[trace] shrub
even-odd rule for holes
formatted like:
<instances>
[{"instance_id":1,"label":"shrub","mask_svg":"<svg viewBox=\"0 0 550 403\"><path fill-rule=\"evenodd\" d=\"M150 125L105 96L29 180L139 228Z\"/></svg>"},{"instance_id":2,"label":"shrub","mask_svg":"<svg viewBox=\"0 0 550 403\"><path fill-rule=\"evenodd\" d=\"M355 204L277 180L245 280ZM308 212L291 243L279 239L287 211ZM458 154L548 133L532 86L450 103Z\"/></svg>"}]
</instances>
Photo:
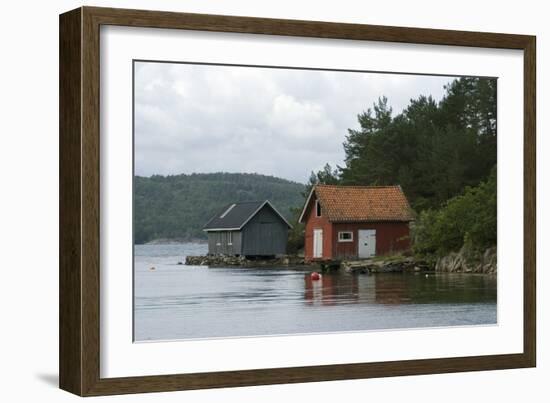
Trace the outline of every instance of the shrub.
<instances>
[{"instance_id":1,"label":"shrub","mask_svg":"<svg viewBox=\"0 0 550 403\"><path fill-rule=\"evenodd\" d=\"M486 181L475 187L468 187L463 194L455 197L446 202L444 206L438 210L429 209L422 212L414 226L413 233L414 249L417 254L433 254L442 255L452 251L458 251L464 244L473 250L481 250L496 245L497 229L496 166Z\"/></svg>"}]
</instances>

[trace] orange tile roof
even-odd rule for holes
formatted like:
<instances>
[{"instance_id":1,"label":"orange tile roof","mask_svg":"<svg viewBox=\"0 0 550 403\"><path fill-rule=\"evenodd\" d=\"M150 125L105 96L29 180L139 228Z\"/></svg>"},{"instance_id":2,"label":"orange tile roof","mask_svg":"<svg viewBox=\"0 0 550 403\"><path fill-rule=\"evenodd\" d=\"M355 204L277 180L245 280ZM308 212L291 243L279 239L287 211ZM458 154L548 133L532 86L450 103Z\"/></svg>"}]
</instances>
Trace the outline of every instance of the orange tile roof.
<instances>
[{"instance_id":1,"label":"orange tile roof","mask_svg":"<svg viewBox=\"0 0 550 403\"><path fill-rule=\"evenodd\" d=\"M348 186L326 185L316 185L314 189L315 194L321 205L322 213L330 221L334 222L375 221L410 221L414 219L414 213L409 204L400 186Z\"/></svg>"}]
</instances>

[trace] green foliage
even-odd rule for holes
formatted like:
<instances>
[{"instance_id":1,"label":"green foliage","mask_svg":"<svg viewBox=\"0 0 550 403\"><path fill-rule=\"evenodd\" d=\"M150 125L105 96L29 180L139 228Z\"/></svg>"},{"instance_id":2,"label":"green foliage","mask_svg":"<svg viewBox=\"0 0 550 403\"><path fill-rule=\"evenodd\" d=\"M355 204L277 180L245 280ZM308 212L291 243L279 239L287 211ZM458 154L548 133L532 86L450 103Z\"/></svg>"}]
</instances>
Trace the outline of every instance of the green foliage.
<instances>
[{"instance_id":1,"label":"green foliage","mask_svg":"<svg viewBox=\"0 0 550 403\"><path fill-rule=\"evenodd\" d=\"M386 98L382 96L372 108L358 115L359 130L349 129L344 146L345 156L345 166L332 169L328 163L324 170L312 175L307 189L317 183L338 183L354 185L401 185L413 207L421 215L415 224L414 237L415 252L426 254L440 254L459 249L465 244L473 250L496 245L496 175L495 171L496 161L496 80L481 78L460 78L447 85L445 97L437 104L431 97L422 96L412 100L403 112L394 116Z\"/></svg>"},{"instance_id":2,"label":"green foliage","mask_svg":"<svg viewBox=\"0 0 550 403\"><path fill-rule=\"evenodd\" d=\"M464 245L473 250L481 250L496 245L497 227L497 198L496 191L497 183L495 167L487 180L476 187L468 187L464 193L451 199L440 210L430 209L423 211L415 224L413 235L415 252L421 254L433 254L442 255L451 251L457 251Z\"/></svg>"},{"instance_id":3,"label":"green foliage","mask_svg":"<svg viewBox=\"0 0 550 403\"><path fill-rule=\"evenodd\" d=\"M293 228L289 232L287 247L287 253L292 254L297 254L304 249L305 241L305 225L298 222L302 209L301 207L292 209L291 214L292 214L290 222Z\"/></svg>"},{"instance_id":4,"label":"green foliage","mask_svg":"<svg viewBox=\"0 0 550 403\"><path fill-rule=\"evenodd\" d=\"M303 202L302 193L305 185L274 177L255 174L221 173L200 174L165 176L155 175L149 178L136 176L134 180L134 240L138 244L157 239L177 239L184 240L205 239L206 237L202 229L205 223L225 205L234 202L264 200L268 198L285 217L293 217L292 209L300 207Z\"/></svg>"},{"instance_id":5,"label":"green foliage","mask_svg":"<svg viewBox=\"0 0 550 403\"><path fill-rule=\"evenodd\" d=\"M339 180L344 184L365 185L386 185L401 184L413 208L417 211L438 207L448 199L462 193L467 186L474 186L487 178L491 169L496 163L496 80L481 78L459 78L447 86L445 96L438 104L430 97L421 96L410 101L409 106L401 113L392 118L392 111L386 98L381 98L372 108L358 115L359 130L349 130L344 145L346 155L345 167L340 168Z\"/></svg>"},{"instance_id":6,"label":"green foliage","mask_svg":"<svg viewBox=\"0 0 550 403\"><path fill-rule=\"evenodd\" d=\"M305 188L303 194L305 200L308 197L311 190L315 185L319 184L334 185L339 183L339 173L338 169L333 169L330 164L326 163L324 168L316 173L312 171L308 182Z\"/></svg>"}]
</instances>

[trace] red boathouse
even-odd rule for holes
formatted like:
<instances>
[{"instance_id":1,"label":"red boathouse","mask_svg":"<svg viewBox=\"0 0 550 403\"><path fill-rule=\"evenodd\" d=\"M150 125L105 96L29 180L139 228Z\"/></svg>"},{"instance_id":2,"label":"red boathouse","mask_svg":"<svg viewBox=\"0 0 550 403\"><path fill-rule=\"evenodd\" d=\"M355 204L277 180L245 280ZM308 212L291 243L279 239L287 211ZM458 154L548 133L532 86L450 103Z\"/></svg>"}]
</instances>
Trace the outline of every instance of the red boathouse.
<instances>
[{"instance_id":1,"label":"red boathouse","mask_svg":"<svg viewBox=\"0 0 550 403\"><path fill-rule=\"evenodd\" d=\"M400 186L355 186L315 185L311 191L306 201L299 221L305 224L305 261L320 260L367 258L410 248L409 223L414 219L413 212Z\"/></svg>"}]
</instances>

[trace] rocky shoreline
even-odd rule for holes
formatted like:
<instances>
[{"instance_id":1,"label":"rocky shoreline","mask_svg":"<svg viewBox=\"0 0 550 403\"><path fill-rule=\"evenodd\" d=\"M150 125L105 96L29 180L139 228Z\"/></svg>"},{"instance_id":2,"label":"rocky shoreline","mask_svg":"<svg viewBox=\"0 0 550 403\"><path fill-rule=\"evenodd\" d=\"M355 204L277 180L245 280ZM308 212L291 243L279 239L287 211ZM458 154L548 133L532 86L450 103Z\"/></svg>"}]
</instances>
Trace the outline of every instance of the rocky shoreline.
<instances>
[{"instance_id":1,"label":"rocky shoreline","mask_svg":"<svg viewBox=\"0 0 550 403\"><path fill-rule=\"evenodd\" d=\"M402 257L404 258L395 259L395 258L386 260L380 259L369 259L361 260L343 261L341 262L340 269L346 272L351 273L371 274L378 273L392 273L415 272L433 272L435 268L426 261L412 257Z\"/></svg>"},{"instance_id":2,"label":"rocky shoreline","mask_svg":"<svg viewBox=\"0 0 550 403\"><path fill-rule=\"evenodd\" d=\"M250 259L243 256L208 255L204 256L186 256L185 265L202 266L211 266L215 267L228 266L253 267L262 266L297 266L305 264L303 257L297 256L290 256L292 255L271 258L259 259Z\"/></svg>"},{"instance_id":3,"label":"rocky shoreline","mask_svg":"<svg viewBox=\"0 0 550 403\"><path fill-rule=\"evenodd\" d=\"M250 259L243 256L227 256L208 255L204 256L186 256L185 265L221 267L225 266L254 267L262 266L269 267L289 267L304 266L316 271L324 272L341 270L347 273L359 273L364 274L381 273L418 272L435 271L426 261L416 259L413 257L405 257L382 259L339 260L320 262L306 262L303 257L292 255L262 259Z\"/></svg>"},{"instance_id":4,"label":"rocky shoreline","mask_svg":"<svg viewBox=\"0 0 550 403\"><path fill-rule=\"evenodd\" d=\"M435 268L436 272L447 273L468 273L489 274L493 275L497 273L497 251L496 247L487 248L483 253L477 252L473 252L464 247L458 252L453 252L445 256L440 258L436 261Z\"/></svg>"},{"instance_id":5,"label":"rocky shoreline","mask_svg":"<svg viewBox=\"0 0 550 403\"><path fill-rule=\"evenodd\" d=\"M244 256L205 255L201 256L187 256L184 265L221 267L226 266L249 267L289 267L304 266L321 272L336 271L342 271L348 273L370 274L381 273L421 273L425 272L446 273L476 273L493 275L497 273L496 246L481 253L470 252L464 248L460 251L451 253L437 259L428 259L412 256L398 255L368 259L340 260L335 260L320 262L306 262L303 256L291 255L269 258L248 258Z\"/></svg>"}]
</instances>

